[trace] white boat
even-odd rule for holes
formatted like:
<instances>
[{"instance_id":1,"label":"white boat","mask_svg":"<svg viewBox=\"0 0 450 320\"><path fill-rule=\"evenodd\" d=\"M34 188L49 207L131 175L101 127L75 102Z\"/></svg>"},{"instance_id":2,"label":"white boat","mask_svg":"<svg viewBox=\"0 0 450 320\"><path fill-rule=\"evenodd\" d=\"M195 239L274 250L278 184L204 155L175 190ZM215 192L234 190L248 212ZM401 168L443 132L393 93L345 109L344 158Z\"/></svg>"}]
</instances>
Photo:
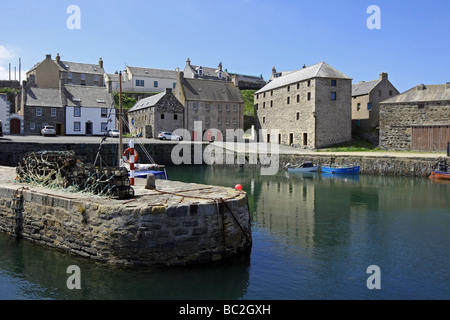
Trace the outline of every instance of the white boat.
<instances>
[{"instance_id":1,"label":"white boat","mask_svg":"<svg viewBox=\"0 0 450 320\"><path fill-rule=\"evenodd\" d=\"M319 166L315 166L312 162L306 162L304 163L296 166L292 166L289 164L286 166L288 170L288 172L317 172L319 168Z\"/></svg>"}]
</instances>

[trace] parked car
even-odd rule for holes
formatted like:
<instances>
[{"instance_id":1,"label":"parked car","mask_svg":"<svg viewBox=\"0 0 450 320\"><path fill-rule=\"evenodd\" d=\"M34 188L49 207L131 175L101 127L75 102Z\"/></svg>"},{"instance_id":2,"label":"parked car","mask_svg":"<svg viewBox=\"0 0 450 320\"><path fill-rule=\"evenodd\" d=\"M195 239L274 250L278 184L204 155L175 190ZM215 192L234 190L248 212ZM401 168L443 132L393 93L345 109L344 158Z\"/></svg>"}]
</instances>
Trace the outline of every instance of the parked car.
<instances>
[{"instance_id":1,"label":"parked car","mask_svg":"<svg viewBox=\"0 0 450 320\"><path fill-rule=\"evenodd\" d=\"M119 130L114 129L110 129L108 132L108 136L111 137L119 137L120 135L120 134Z\"/></svg>"},{"instance_id":2,"label":"parked car","mask_svg":"<svg viewBox=\"0 0 450 320\"><path fill-rule=\"evenodd\" d=\"M44 127L41 131L41 135L44 136L56 136L56 132L54 127L52 126L48 125Z\"/></svg>"},{"instance_id":3,"label":"parked car","mask_svg":"<svg viewBox=\"0 0 450 320\"><path fill-rule=\"evenodd\" d=\"M162 132L158 135L158 139L163 140L176 140L181 141L183 138L180 136L174 134L170 132Z\"/></svg>"}]
</instances>

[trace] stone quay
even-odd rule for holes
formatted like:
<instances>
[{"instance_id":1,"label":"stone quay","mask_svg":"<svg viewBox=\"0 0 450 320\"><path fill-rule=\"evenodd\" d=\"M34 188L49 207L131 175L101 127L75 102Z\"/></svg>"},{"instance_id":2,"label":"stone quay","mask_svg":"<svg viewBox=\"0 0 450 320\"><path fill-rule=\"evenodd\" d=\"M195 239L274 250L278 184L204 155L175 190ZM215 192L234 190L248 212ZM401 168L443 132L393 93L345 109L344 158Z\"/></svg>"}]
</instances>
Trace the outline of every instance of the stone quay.
<instances>
[{"instance_id":1,"label":"stone quay","mask_svg":"<svg viewBox=\"0 0 450 320\"><path fill-rule=\"evenodd\" d=\"M136 179L134 198L125 200L110 199L85 193L73 193L59 189L51 189L40 186L16 182L16 172L14 167L0 167L0 231L44 245L102 262L120 265L163 267L207 263L221 260L240 254L249 254L252 246L251 221L247 196L245 192L229 188L161 180L156 180L154 189L146 189L146 179Z\"/></svg>"}]
</instances>

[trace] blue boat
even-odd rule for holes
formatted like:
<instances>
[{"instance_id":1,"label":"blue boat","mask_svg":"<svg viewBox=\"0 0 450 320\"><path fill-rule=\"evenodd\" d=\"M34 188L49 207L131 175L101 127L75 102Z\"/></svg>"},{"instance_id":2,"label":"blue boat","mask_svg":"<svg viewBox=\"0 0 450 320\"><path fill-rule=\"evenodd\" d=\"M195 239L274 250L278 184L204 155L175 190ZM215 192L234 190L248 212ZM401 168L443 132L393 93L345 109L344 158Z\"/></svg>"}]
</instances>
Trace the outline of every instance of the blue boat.
<instances>
[{"instance_id":1,"label":"blue boat","mask_svg":"<svg viewBox=\"0 0 450 320\"><path fill-rule=\"evenodd\" d=\"M360 170L360 166L354 166L350 167L322 167L321 170L322 173L341 174L359 174Z\"/></svg>"},{"instance_id":2,"label":"blue boat","mask_svg":"<svg viewBox=\"0 0 450 320\"><path fill-rule=\"evenodd\" d=\"M150 170L146 171L139 171L135 172L135 178L142 178L146 179L149 174L153 174L155 177L155 179L168 180L169 180L167 173L164 169L164 171L153 170Z\"/></svg>"}]
</instances>

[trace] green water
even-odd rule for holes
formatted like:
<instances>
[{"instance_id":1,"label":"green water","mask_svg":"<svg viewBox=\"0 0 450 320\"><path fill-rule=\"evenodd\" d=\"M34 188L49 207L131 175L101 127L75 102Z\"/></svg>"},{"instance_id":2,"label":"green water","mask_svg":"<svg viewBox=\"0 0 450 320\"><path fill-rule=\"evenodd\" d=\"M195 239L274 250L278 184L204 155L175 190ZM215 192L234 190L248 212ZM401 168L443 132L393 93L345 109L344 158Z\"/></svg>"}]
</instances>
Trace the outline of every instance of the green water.
<instances>
[{"instance_id":1,"label":"green water","mask_svg":"<svg viewBox=\"0 0 450 320\"><path fill-rule=\"evenodd\" d=\"M362 176L344 176L312 174L289 174L281 170L276 176L261 176L259 171L253 169L193 166L168 168L169 175L172 180L228 186L233 187L239 183L248 194L252 219L253 247L250 255L215 264L197 267L156 269L144 268L118 268L77 257L23 240L19 241L0 233L0 299L253 299L257 300L324 299L450 299L450 232L450 184L433 183L426 178L413 178ZM66 269L71 265L78 265L81 271L81 290L68 290L66 282L69 276ZM367 286L367 268L372 265L379 266L381 289L369 290Z\"/></svg>"}]
</instances>

